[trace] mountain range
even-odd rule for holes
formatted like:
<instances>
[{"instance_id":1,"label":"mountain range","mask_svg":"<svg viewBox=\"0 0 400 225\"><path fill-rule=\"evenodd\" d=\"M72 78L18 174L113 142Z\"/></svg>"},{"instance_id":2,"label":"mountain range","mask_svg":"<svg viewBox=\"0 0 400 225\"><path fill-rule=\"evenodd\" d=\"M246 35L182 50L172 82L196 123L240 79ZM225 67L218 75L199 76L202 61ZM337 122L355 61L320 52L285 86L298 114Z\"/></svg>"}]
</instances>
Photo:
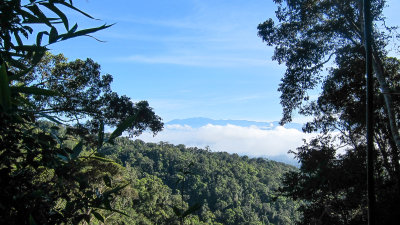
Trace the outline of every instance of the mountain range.
<instances>
[{"instance_id":1,"label":"mountain range","mask_svg":"<svg viewBox=\"0 0 400 225\"><path fill-rule=\"evenodd\" d=\"M221 119L217 120L208 118L200 117L192 117L194 118L180 119L175 119L170 121L165 124L170 125L180 125L184 126L185 125L189 126L193 128L197 128L208 125L208 124L215 125L225 126L229 124L232 125L238 126L245 127L255 126L261 129L268 130L276 128L278 126L280 126L279 121L267 122L263 122L244 120L223 120ZM289 123L282 126L288 129L292 128L297 130L302 131L302 126L304 125L297 123Z\"/></svg>"}]
</instances>

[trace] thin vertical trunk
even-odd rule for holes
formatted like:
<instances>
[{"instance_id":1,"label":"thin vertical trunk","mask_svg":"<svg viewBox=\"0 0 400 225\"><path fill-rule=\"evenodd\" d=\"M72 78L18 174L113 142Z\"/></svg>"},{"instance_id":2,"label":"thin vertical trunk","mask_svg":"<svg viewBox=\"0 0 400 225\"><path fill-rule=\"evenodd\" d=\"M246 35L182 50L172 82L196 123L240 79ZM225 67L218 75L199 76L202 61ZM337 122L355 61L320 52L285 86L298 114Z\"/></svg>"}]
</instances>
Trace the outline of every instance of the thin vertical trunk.
<instances>
[{"instance_id":1,"label":"thin vertical trunk","mask_svg":"<svg viewBox=\"0 0 400 225\"><path fill-rule=\"evenodd\" d=\"M368 200L368 225L375 225L375 201L374 178L374 144L373 140L374 136L374 126L373 118L374 120L373 90L374 87L373 82L372 53L372 26L370 8L370 0L363 0L364 32L364 44L366 56L365 55L366 63L366 94L367 98L366 103L366 128L367 132L366 136L367 140L367 178Z\"/></svg>"}]
</instances>

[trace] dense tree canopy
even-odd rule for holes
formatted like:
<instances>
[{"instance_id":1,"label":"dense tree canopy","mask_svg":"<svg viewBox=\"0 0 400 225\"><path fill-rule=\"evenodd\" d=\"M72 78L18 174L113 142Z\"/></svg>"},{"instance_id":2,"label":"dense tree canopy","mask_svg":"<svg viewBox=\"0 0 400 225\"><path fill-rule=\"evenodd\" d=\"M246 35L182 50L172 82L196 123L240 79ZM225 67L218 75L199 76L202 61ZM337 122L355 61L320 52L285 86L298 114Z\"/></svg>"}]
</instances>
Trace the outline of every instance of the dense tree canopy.
<instances>
[{"instance_id":1,"label":"dense tree canopy","mask_svg":"<svg viewBox=\"0 0 400 225\"><path fill-rule=\"evenodd\" d=\"M127 129L130 135L138 135L148 128L155 132L160 131L163 125L160 117L156 116L145 100L134 104L128 96L119 96L116 92L112 92L110 85L113 79L110 74L101 75L100 66L91 59L81 60L77 60L70 62L61 54L57 55L46 54L34 69L26 76L21 79L22 86L27 86L54 91L59 94L55 96L46 96L42 95L32 96L31 99L35 106L33 110L38 113L45 113L49 115L54 115L66 122L70 121L85 122L85 127L92 132L98 132L99 124L100 120L106 125L115 127L121 122L133 116L136 117L134 121Z\"/></svg>"},{"instance_id":2,"label":"dense tree canopy","mask_svg":"<svg viewBox=\"0 0 400 225\"><path fill-rule=\"evenodd\" d=\"M277 15L277 24L272 18L259 25L259 34L268 45L275 46L274 60L285 64L287 68L279 88L281 92L281 102L284 111L282 123L290 121L294 110L298 110L300 114L314 117L313 121L306 124L304 128L306 132L321 132L321 135L298 149L295 154L301 163L300 171L290 173L285 176L282 194L293 198L306 200L306 204L300 209L303 213L303 219L300 224L366 224L366 171L365 166L366 149L365 60L365 49L363 45L363 26L362 1L337 1L333 0L319 1L308 0L302 1L275 1L278 6ZM375 171L377 207L377 218L380 224L395 224L396 212L400 211L400 170L398 137L399 97L396 93L399 88L400 61L395 58L388 57L386 48L395 36L395 28L385 26L382 10L386 5L386 1L371 1L374 25L373 34L373 55L374 73L376 81L374 98L375 104L374 113ZM322 91L317 99L308 99L308 91L320 87Z\"/></svg>"},{"instance_id":3,"label":"dense tree canopy","mask_svg":"<svg viewBox=\"0 0 400 225\"><path fill-rule=\"evenodd\" d=\"M283 174L289 171L297 171L295 167L261 158L250 158L224 152L212 152L208 150L186 147L182 145L174 145L163 142L157 144L144 142L139 140L132 141L127 138L117 138L115 147L103 148L101 152L127 168L131 177L135 177L131 187L133 191L131 197L121 195L116 202L123 202L132 201L123 207L132 215L142 215L136 218L136 223L143 224L173 224L179 222L179 214L176 209L183 211L199 203L201 207L193 211L184 220L184 224L271 224L278 225L295 224L299 219L299 215L296 211L300 203L284 197L276 198L275 192L281 185L280 179ZM109 223L115 223L127 220L129 218L110 217Z\"/></svg>"}]
</instances>

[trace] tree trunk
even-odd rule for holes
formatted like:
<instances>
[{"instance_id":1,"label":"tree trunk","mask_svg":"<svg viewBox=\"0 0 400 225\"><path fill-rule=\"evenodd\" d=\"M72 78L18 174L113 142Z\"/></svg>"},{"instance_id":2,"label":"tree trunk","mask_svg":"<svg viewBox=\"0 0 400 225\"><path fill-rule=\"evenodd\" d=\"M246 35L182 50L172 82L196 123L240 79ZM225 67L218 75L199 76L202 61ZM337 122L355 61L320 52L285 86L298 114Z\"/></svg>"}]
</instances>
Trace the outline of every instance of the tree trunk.
<instances>
[{"instance_id":1,"label":"tree trunk","mask_svg":"<svg viewBox=\"0 0 400 225\"><path fill-rule=\"evenodd\" d=\"M384 70L382 62L375 50L373 50L373 68L380 86L381 91L384 96L385 104L388 117L389 121L390 128L392 135L394 141L398 151L400 148L400 140L399 129L398 129L396 116L393 108L394 105L390 89L387 83L386 82L384 75Z\"/></svg>"}]
</instances>

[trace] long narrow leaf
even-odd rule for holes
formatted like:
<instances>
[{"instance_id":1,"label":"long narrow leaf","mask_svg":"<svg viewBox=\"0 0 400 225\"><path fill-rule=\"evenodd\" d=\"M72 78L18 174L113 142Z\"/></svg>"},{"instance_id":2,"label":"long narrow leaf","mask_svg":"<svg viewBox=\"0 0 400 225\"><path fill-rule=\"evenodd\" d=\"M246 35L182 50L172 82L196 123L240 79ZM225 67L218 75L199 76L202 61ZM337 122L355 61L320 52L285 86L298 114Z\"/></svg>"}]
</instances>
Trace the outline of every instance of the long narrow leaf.
<instances>
[{"instance_id":1,"label":"long narrow leaf","mask_svg":"<svg viewBox=\"0 0 400 225\"><path fill-rule=\"evenodd\" d=\"M40 112L36 114L41 115L39 116L43 117L57 124L62 125L62 121L61 123L59 120L52 116L48 115L45 113L40 113Z\"/></svg>"},{"instance_id":2,"label":"long narrow leaf","mask_svg":"<svg viewBox=\"0 0 400 225\"><path fill-rule=\"evenodd\" d=\"M32 5L26 6L26 8L27 8L32 12L40 19L43 24L44 22L47 26L51 27L52 26L50 20L45 15L39 8L36 4L34 4Z\"/></svg>"},{"instance_id":3,"label":"long narrow leaf","mask_svg":"<svg viewBox=\"0 0 400 225\"><path fill-rule=\"evenodd\" d=\"M16 9L16 12L21 15L24 19L23 23L29 23L29 21L40 21L40 19L28 12L22 9Z\"/></svg>"},{"instance_id":4,"label":"long narrow leaf","mask_svg":"<svg viewBox=\"0 0 400 225\"><path fill-rule=\"evenodd\" d=\"M121 186L119 186L111 190L107 191L103 193L104 196L108 196L112 194L116 193L123 189L131 183L127 183Z\"/></svg>"},{"instance_id":5,"label":"long narrow leaf","mask_svg":"<svg viewBox=\"0 0 400 225\"><path fill-rule=\"evenodd\" d=\"M36 44L37 46L41 46L41 42L44 34L48 35L50 34L46 31L42 31L38 33L36 39Z\"/></svg>"},{"instance_id":6,"label":"long narrow leaf","mask_svg":"<svg viewBox=\"0 0 400 225\"><path fill-rule=\"evenodd\" d=\"M82 151L83 149L83 143L81 140L73 149L73 151L71 155L70 156L71 159L73 160L77 158Z\"/></svg>"},{"instance_id":7,"label":"long narrow leaf","mask_svg":"<svg viewBox=\"0 0 400 225\"><path fill-rule=\"evenodd\" d=\"M38 51L48 50L47 48L43 46L31 45L24 45L22 46L16 46L15 49L19 51L27 51L31 52Z\"/></svg>"},{"instance_id":8,"label":"long narrow leaf","mask_svg":"<svg viewBox=\"0 0 400 225\"><path fill-rule=\"evenodd\" d=\"M18 33L19 32L15 32L14 35L15 39L16 39L19 46L23 45L23 43Z\"/></svg>"},{"instance_id":9,"label":"long narrow leaf","mask_svg":"<svg viewBox=\"0 0 400 225\"><path fill-rule=\"evenodd\" d=\"M98 27L85 29L84 30L80 30L73 33L67 32L69 33L62 34L58 36L61 38L61 40L65 40L76 37L81 36L87 35L93 33L107 28L115 24L107 25L104 24L104 25Z\"/></svg>"},{"instance_id":10,"label":"long narrow leaf","mask_svg":"<svg viewBox=\"0 0 400 225\"><path fill-rule=\"evenodd\" d=\"M92 213L95 217L96 218L100 221L104 223L105 222L103 216L97 212L95 211L92 212Z\"/></svg>"},{"instance_id":11,"label":"long narrow leaf","mask_svg":"<svg viewBox=\"0 0 400 225\"><path fill-rule=\"evenodd\" d=\"M122 211L115 209L111 209L111 211L116 212L125 216L130 217L130 216Z\"/></svg>"},{"instance_id":12,"label":"long narrow leaf","mask_svg":"<svg viewBox=\"0 0 400 225\"><path fill-rule=\"evenodd\" d=\"M11 92L14 93L20 93L37 95L52 96L61 96L61 94L60 93L56 91L50 90L34 87L10 87Z\"/></svg>"},{"instance_id":13,"label":"long narrow leaf","mask_svg":"<svg viewBox=\"0 0 400 225\"><path fill-rule=\"evenodd\" d=\"M86 16L87 17L92 18L90 19L94 19L96 20L95 18L86 13L75 7L71 4L61 1L60 2L56 2L70 8Z\"/></svg>"},{"instance_id":14,"label":"long narrow leaf","mask_svg":"<svg viewBox=\"0 0 400 225\"><path fill-rule=\"evenodd\" d=\"M11 98L10 92L9 81L8 77L5 63L3 62L0 69L0 105L2 106L2 110L6 111L10 108Z\"/></svg>"},{"instance_id":15,"label":"long narrow leaf","mask_svg":"<svg viewBox=\"0 0 400 225\"><path fill-rule=\"evenodd\" d=\"M132 115L128 117L128 118L118 125L118 126L110 136L108 142L113 143L114 139L122 134L125 130L133 125L136 120L137 116L136 115Z\"/></svg>"},{"instance_id":16,"label":"long narrow leaf","mask_svg":"<svg viewBox=\"0 0 400 225\"><path fill-rule=\"evenodd\" d=\"M57 29L53 26L52 26L50 31L49 38L49 44L51 44L57 41L58 37L59 38Z\"/></svg>"},{"instance_id":17,"label":"long narrow leaf","mask_svg":"<svg viewBox=\"0 0 400 225\"><path fill-rule=\"evenodd\" d=\"M77 30L78 26L78 25L76 22L75 25L71 28L72 29L67 32L69 33L73 33Z\"/></svg>"},{"instance_id":18,"label":"long narrow leaf","mask_svg":"<svg viewBox=\"0 0 400 225\"><path fill-rule=\"evenodd\" d=\"M52 11L60 17L60 18L63 22L66 29L67 30L69 30L69 26L68 19L65 14L54 5L55 4L49 3L39 3L42 5L46 7Z\"/></svg>"}]
</instances>

